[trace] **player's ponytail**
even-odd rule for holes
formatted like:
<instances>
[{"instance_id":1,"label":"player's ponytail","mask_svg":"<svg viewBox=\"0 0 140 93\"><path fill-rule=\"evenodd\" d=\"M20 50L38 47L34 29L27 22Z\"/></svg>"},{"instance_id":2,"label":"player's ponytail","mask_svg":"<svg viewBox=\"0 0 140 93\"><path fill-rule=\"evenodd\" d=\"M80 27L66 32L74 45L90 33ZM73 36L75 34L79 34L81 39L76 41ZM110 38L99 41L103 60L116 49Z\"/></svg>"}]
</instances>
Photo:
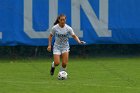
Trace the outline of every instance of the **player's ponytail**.
<instances>
[{"instance_id":1,"label":"player's ponytail","mask_svg":"<svg viewBox=\"0 0 140 93\"><path fill-rule=\"evenodd\" d=\"M59 15L54 23L54 25L58 24L59 22Z\"/></svg>"},{"instance_id":2,"label":"player's ponytail","mask_svg":"<svg viewBox=\"0 0 140 93\"><path fill-rule=\"evenodd\" d=\"M57 18L55 22L54 21L54 25L58 24L59 22L60 17L64 16L65 18L67 17L63 14L60 14Z\"/></svg>"}]
</instances>

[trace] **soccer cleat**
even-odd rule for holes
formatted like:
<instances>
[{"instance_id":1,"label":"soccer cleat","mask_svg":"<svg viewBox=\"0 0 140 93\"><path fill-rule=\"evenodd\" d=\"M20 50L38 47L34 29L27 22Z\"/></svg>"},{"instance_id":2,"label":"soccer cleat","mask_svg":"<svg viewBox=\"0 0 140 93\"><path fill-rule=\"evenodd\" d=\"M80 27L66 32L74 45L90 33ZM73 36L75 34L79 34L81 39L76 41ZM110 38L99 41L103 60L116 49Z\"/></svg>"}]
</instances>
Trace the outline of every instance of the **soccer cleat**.
<instances>
[{"instance_id":1,"label":"soccer cleat","mask_svg":"<svg viewBox=\"0 0 140 93\"><path fill-rule=\"evenodd\" d=\"M61 65L60 71L66 71L66 68L63 68Z\"/></svg>"},{"instance_id":2,"label":"soccer cleat","mask_svg":"<svg viewBox=\"0 0 140 93\"><path fill-rule=\"evenodd\" d=\"M55 67L52 65L54 65L54 61L51 65L50 74L52 77L54 75Z\"/></svg>"},{"instance_id":3,"label":"soccer cleat","mask_svg":"<svg viewBox=\"0 0 140 93\"><path fill-rule=\"evenodd\" d=\"M51 75L53 76L54 74L55 68L53 67L51 67L50 74Z\"/></svg>"}]
</instances>

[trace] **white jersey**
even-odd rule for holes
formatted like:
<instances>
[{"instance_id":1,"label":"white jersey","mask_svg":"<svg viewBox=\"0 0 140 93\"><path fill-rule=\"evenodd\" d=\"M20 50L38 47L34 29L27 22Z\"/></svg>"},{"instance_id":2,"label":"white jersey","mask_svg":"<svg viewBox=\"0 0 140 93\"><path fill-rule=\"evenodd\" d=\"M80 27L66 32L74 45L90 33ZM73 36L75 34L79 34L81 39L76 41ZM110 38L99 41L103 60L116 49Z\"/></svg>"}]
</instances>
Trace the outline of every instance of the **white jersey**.
<instances>
[{"instance_id":1,"label":"white jersey","mask_svg":"<svg viewBox=\"0 0 140 93\"><path fill-rule=\"evenodd\" d=\"M55 40L54 47L63 48L69 48L69 42L68 41L69 35L74 35L75 34L72 28L66 24L65 25L62 29L59 25L58 23L57 25L53 26L51 32L50 30L50 35L51 33L54 37L55 35Z\"/></svg>"}]
</instances>

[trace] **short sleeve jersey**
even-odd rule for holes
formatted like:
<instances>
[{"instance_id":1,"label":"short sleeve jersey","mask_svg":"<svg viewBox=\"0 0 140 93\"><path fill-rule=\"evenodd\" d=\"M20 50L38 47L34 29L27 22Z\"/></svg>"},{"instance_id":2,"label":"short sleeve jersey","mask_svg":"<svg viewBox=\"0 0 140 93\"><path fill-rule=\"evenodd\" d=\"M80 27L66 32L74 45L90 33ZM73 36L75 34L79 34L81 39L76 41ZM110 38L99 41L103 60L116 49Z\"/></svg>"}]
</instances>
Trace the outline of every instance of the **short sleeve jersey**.
<instances>
[{"instance_id":1,"label":"short sleeve jersey","mask_svg":"<svg viewBox=\"0 0 140 93\"><path fill-rule=\"evenodd\" d=\"M72 28L66 24L65 25L62 29L58 24L54 26L53 25L51 32L50 30L50 34L51 34L55 37L55 41L54 46L58 47L65 48L69 47L69 41L68 43L69 37L69 35L74 35L75 34Z\"/></svg>"}]
</instances>

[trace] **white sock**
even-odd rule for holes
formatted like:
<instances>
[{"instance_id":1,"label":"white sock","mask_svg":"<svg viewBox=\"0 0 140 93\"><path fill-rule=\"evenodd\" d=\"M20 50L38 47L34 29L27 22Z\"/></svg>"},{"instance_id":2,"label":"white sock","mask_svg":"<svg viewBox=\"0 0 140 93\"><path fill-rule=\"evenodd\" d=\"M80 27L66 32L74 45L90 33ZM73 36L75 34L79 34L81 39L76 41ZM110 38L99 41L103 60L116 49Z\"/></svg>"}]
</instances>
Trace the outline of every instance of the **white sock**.
<instances>
[{"instance_id":1,"label":"white sock","mask_svg":"<svg viewBox=\"0 0 140 93\"><path fill-rule=\"evenodd\" d=\"M60 70L61 71L66 71L66 68L63 68L61 65Z\"/></svg>"},{"instance_id":2,"label":"white sock","mask_svg":"<svg viewBox=\"0 0 140 93\"><path fill-rule=\"evenodd\" d=\"M53 60L52 65L52 67L55 67L54 62Z\"/></svg>"}]
</instances>

